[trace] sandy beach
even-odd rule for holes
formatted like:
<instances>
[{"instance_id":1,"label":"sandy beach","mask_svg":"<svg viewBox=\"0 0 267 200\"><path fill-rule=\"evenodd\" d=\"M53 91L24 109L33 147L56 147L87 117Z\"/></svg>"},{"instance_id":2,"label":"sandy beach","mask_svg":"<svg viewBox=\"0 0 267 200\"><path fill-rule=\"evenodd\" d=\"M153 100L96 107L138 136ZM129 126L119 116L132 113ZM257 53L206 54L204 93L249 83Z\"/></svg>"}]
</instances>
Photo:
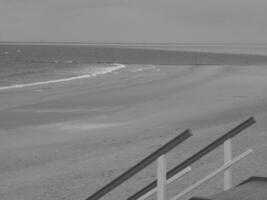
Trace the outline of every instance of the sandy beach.
<instances>
[{"instance_id":1,"label":"sandy beach","mask_svg":"<svg viewBox=\"0 0 267 200\"><path fill-rule=\"evenodd\" d=\"M186 129L190 129L195 135L168 154L168 169L173 167L250 116L255 116L257 124L238 135L233 141L234 155L241 153L249 148L253 148L254 153L233 168L234 185L251 176L266 176L267 172L266 134L267 106L267 69L263 66L219 66L131 65L126 65L126 68L99 77L52 84L13 89L0 92L0 199L7 200L19 199L24 200L83 200L134 164ZM193 165L193 171L184 178L168 186L168 195L173 196L187 186L223 164L223 153L221 147ZM124 199L134 193L155 178L155 163L143 171L102 199L116 200ZM222 174L192 192L185 199L192 196L205 196L222 190Z\"/></svg>"}]
</instances>

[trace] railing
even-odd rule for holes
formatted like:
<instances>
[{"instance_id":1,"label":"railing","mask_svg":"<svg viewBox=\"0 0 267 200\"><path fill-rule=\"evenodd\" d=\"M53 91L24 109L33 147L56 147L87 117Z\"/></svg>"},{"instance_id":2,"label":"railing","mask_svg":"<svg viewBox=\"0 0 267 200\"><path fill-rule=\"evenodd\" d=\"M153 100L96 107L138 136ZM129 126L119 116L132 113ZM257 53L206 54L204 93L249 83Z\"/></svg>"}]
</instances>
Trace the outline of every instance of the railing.
<instances>
[{"instance_id":1,"label":"railing","mask_svg":"<svg viewBox=\"0 0 267 200\"><path fill-rule=\"evenodd\" d=\"M183 191L174 197L170 199L172 200L176 200L187 194L197 187L211 179L220 173L229 169L232 165L237 163L239 161L247 156L254 151L251 150L253 149L250 149L248 150L236 157L232 160L227 163L226 163L222 166L205 177L187 188ZM226 185L230 188L231 185Z\"/></svg>"},{"instance_id":2,"label":"railing","mask_svg":"<svg viewBox=\"0 0 267 200\"><path fill-rule=\"evenodd\" d=\"M169 184L170 184L176 180L183 177L185 175L189 172L191 171L191 167L188 167L186 168L180 172L176 174L176 175L171 178L167 180L166 181L167 186ZM155 189L151 190L147 193L138 199L139 200L143 200L147 198L156 192L159 192L159 190L156 190L159 188L153 188ZM161 174L163 173L159 173L157 174Z\"/></svg>"},{"instance_id":3,"label":"railing","mask_svg":"<svg viewBox=\"0 0 267 200\"><path fill-rule=\"evenodd\" d=\"M132 167L128 170L112 181L102 188L86 199L87 200L95 200L99 199L105 195L109 192L117 187L124 182L143 169L154 161L159 157L165 154L172 149L187 139L192 136L190 130L187 130L182 133L173 139L157 150Z\"/></svg>"},{"instance_id":4,"label":"railing","mask_svg":"<svg viewBox=\"0 0 267 200\"><path fill-rule=\"evenodd\" d=\"M166 179L170 179L176 174L182 171L183 170L215 149L219 146L223 144L225 144L225 162L227 166L229 161L231 162L231 143L230 139L238 134L255 123L255 118L251 117L246 120L213 142L192 156L186 160L169 171L168 171L166 175ZM157 187L157 181L154 181L127 199L128 200L137 200L142 199L142 196ZM229 171L225 173L225 180L229 180L228 181L225 185L225 189L231 185L230 180L231 180L230 175ZM171 200L177 199L179 197L181 197L181 195L175 197L178 197L176 198L172 198ZM248 152L251 151L250 149ZM226 169L229 167L225 168Z\"/></svg>"},{"instance_id":5,"label":"railing","mask_svg":"<svg viewBox=\"0 0 267 200\"><path fill-rule=\"evenodd\" d=\"M174 181L183 176L191 170L190 165L203 157L224 143L224 165L207 176L201 180L197 182L182 192L171 199L172 200L176 200L201 184L209 180L215 176L220 172L225 171L224 176L224 190L231 188L231 171L229 168L234 164L248 155L253 151L250 149L238 156L232 159L232 151L231 138L235 136L241 132L255 123L255 119L252 117L246 120L207 146L189 158L166 173L166 167L165 154L176 146L181 143L187 139L192 135L188 129L182 133L169 142L153 153L128 170L86 199L87 200L98 200L109 192L114 189L127 180L150 164L157 159L157 180L151 183L138 192L127 199L128 200L143 200L151 195L157 191L158 200L165 200L165 196L166 186L170 183Z\"/></svg>"}]
</instances>

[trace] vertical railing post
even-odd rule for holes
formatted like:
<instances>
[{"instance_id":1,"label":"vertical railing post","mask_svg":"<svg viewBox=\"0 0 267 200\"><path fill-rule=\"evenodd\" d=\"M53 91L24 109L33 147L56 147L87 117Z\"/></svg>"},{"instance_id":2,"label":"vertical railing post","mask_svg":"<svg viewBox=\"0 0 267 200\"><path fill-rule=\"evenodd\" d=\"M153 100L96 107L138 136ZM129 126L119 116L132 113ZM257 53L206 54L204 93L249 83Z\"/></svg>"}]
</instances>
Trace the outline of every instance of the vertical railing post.
<instances>
[{"instance_id":1,"label":"vertical railing post","mask_svg":"<svg viewBox=\"0 0 267 200\"><path fill-rule=\"evenodd\" d=\"M224 144L224 163L225 165L230 162L232 161L232 143L230 138L229 140L225 141ZM232 173L230 168L228 169L224 172L224 190L229 190L231 188L232 182L232 176L231 172Z\"/></svg>"},{"instance_id":2,"label":"vertical railing post","mask_svg":"<svg viewBox=\"0 0 267 200\"><path fill-rule=\"evenodd\" d=\"M157 160L157 200L165 200L166 194L166 188L165 190L166 184L166 158L165 154L162 154Z\"/></svg>"}]
</instances>

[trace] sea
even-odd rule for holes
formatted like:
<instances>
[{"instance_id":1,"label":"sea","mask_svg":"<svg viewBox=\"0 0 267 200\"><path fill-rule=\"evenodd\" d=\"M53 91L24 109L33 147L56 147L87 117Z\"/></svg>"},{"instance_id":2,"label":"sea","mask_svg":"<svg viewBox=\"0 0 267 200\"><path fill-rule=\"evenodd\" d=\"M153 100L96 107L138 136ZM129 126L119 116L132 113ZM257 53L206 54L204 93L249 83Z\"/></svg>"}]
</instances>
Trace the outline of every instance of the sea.
<instances>
[{"instance_id":1,"label":"sea","mask_svg":"<svg viewBox=\"0 0 267 200\"><path fill-rule=\"evenodd\" d=\"M158 45L150 44L62 44L54 44L44 43L40 44L32 43L0 43L0 91L9 90L16 88L30 87L39 85L52 84L57 84L61 82L72 81L79 79L91 78L121 70L129 64L156 64L161 65L190 64L200 62L197 57L200 53L205 54L213 52L217 54L208 60L211 64L217 59L218 53L222 54L226 55L225 60L232 60L236 62L248 62L245 57L239 56L244 54L249 55L260 55L266 57L267 53L267 45L263 44L162 44ZM239 55L238 59L230 57L228 54L234 54Z\"/></svg>"},{"instance_id":2,"label":"sea","mask_svg":"<svg viewBox=\"0 0 267 200\"><path fill-rule=\"evenodd\" d=\"M85 79L107 74L121 69L125 67L125 64L114 63L102 58L102 56L105 57L106 52L97 48L89 47L58 45L0 45L0 91L9 90L16 88L30 87L39 85L52 84L56 84L62 82L73 81L79 79Z\"/></svg>"}]
</instances>

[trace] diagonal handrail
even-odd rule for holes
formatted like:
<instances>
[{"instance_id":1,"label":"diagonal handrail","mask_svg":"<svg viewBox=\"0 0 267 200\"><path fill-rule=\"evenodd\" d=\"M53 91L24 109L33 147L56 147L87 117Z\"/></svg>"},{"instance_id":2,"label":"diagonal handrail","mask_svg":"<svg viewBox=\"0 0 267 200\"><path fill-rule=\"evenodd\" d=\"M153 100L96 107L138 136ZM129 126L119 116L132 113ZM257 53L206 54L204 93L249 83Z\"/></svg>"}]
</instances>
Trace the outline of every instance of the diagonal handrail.
<instances>
[{"instance_id":1,"label":"diagonal handrail","mask_svg":"<svg viewBox=\"0 0 267 200\"><path fill-rule=\"evenodd\" d=\"M225 134L204 148L186 160L169 171L168 171L167 175L167 179L171 178L173 176L184 169L203 157L207 154L215 149L219 146L221 145L227 140L235 136L244 130L252 125L256 122L254 118L252 116ZM128 200L137 200L137 199L156 187L158 182L154 181L148 185L127 199Z\"/></svg>"},{"instance_id":2,"label":"diagonal handrail","mask_svg":"<svg viewBox=\"0 0 267 200\"><path fill-rule=\"evenodd\" d=\"M187 139L193 135L190 131L190 130L186 130L180 134L157 150L145 158L122 174L106 185L96 192L86 199L87 200L97 200L99 199L118 186L124 182L143 169L157 159L157 158L166 153Z\"/></svg>"}]
</instances>

